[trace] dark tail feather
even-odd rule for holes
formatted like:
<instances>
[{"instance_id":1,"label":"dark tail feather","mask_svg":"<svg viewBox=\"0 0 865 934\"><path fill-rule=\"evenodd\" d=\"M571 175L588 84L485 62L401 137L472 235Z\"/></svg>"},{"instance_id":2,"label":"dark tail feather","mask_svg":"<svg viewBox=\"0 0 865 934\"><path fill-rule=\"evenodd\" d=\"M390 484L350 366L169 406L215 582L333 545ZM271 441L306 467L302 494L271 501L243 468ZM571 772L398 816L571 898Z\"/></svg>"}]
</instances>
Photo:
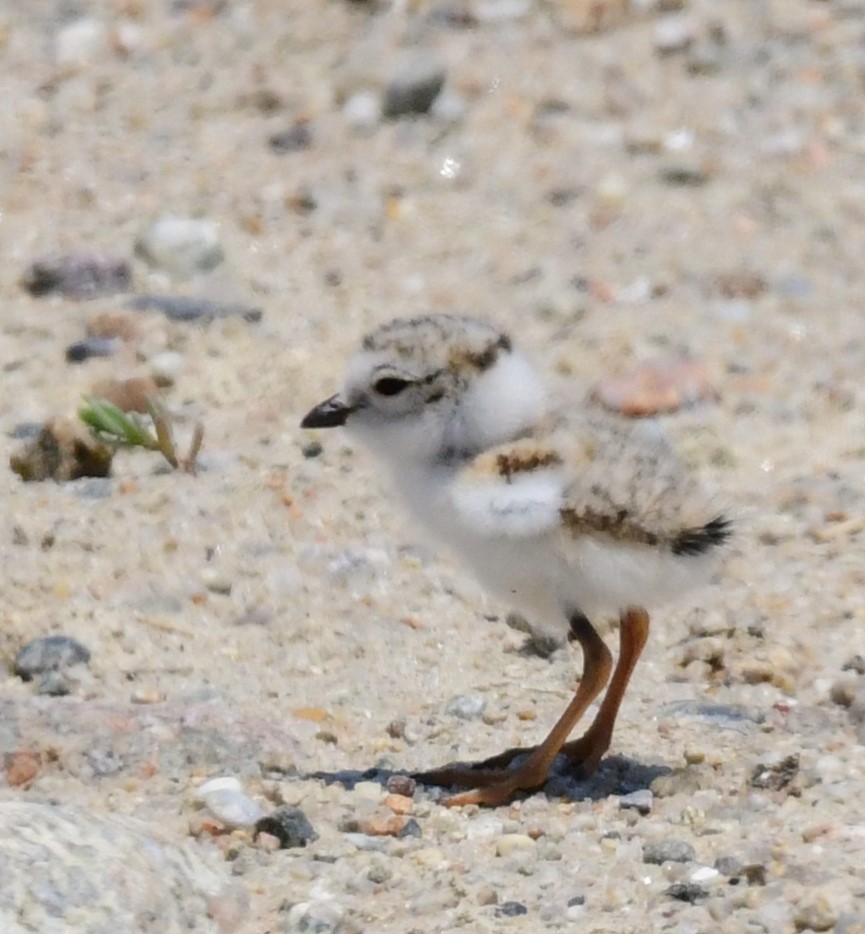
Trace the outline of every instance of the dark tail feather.
<instances>
[{"instance_id":1,"label":"dark tail feather","mask_svg":"<svg viewBox=\"0 0 865 934\"><path fill-rule=\"evenodd\" d=\"M731 521L722 515L719 515L700 528L687 529L676 535L671 544L671 549L674 555L681 556L695 556L703 554L715 547L722 545L729 539L732 533Z\"/></svg>"}]
</instances>

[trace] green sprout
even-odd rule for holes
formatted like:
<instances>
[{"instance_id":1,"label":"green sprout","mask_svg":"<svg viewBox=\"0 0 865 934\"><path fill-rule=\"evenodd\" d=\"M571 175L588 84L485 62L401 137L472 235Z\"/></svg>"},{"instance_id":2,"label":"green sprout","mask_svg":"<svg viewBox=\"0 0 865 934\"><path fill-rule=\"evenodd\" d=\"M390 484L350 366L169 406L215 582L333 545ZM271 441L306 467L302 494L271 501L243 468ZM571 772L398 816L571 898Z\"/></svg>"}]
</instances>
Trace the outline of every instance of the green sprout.
<instances>
[{"instance_id":1,"label":"green sprout","mask_svg":"<svg viewBox=\"0 0 865 934\"><path fill-rule=\"evenodd\" d=\"M148 450L159 451L173 468L194 474L204 435L203 425L199 422L195 426L188 454L184 459L178 456L174 441L170 417L163 405L154 399L148 399L149 414L153 424L153 430L138 415L126 413L107 400L99 398L85 397L84 402L78 413L81 420L89 426L100 440L114 447L141 447Z\"/></svg>"}]
</instances>

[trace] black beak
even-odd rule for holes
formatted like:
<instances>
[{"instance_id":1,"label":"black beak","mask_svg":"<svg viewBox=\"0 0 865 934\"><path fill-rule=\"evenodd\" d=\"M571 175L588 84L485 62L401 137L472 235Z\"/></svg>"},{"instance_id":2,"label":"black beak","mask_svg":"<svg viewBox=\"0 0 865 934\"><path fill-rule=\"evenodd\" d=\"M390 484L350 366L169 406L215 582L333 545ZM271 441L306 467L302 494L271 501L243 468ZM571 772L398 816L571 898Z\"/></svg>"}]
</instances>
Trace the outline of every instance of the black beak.
<instances>
[{"instance_id":1,"label":"black beak","mask_svg":"<svg viewBox=\"0 0 865 934\"><path fill-rule=\"evenodd\" d=\"M317 429L335 427L344 425L348 417L354 410L336 394L313 408L303 419L301 423L301 428L312 428Z\"/></svg>"}]
</instances>

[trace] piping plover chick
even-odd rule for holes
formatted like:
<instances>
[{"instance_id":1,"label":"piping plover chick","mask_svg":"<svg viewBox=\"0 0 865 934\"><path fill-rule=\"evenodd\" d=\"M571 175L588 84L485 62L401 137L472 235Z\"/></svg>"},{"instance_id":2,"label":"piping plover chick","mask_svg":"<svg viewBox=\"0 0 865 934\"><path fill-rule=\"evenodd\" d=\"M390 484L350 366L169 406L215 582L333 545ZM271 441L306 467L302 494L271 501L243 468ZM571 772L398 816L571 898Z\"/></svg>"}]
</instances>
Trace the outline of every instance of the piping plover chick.
<instances>
[{"instance_id":1,"label":"piping plover chick","mask_svg":"<svg viewBox=\"0 0 865 934\"><path fill-rule=\"evenodd\" d=\"M478 764L457 763L416 776L421 782L472 789L447 799L449 805L500 805L519 791L541 787L559 753L589 775L609 747L618 710L649 631L649 610L707 577L731 527L651 426L587 412L552 413L538 375L505 334L490 324L470 317L432 315L392 321L368 335L349 363L343 389L307 413L302 428L344 427L383 461L410 511L471 568L487 590L524 614L536 631L579 642L583 653L583 673L574 697L543 743L531 749L513 749ZM592 622L618 616L620 649L617 664ZM572 729L608 684L595 718L580 739L568 741Z\"/></svg>"}]
</instances>

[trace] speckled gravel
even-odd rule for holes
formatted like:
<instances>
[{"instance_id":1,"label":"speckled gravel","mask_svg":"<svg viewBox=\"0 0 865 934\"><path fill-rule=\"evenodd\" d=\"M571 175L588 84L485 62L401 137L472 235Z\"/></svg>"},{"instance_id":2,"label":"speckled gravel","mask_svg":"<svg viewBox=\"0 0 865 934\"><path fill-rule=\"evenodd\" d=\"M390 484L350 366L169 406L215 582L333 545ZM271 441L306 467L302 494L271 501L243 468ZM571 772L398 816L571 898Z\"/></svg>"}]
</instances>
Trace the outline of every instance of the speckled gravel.
<instances>
[{"instance_id":1,"label":"speckled gravel","mask_svg":"<svg viewBox=\"0 0 865 934\"><path fill-rule=\"evenodd\" d=\"M71 414L101 380L156 379L184 452L199 420L206 428L197 476L170 471L150 452L118 452L109 479L26 483L0 470L3 675L0 679L0 807L50 805L89 819L80 841L120 820L153 829L172 853L193 851L247 904L241 931L416 933L581 930L615 934L861 930L865 927L865 690L861 664L865 611L865 406L862 259L865 5L857 0L550 3L539 0L445 3L79 1L61 18L50 0L33 0L0 9L0 443L3 465L46 420ZM449 810L405 773L538 742L571 697L580 662L570 647L533 645L446 555L437 556L404 520L369 459L337 434L315 439L298 428L299 415L335 389L344 358L367 329L397 314L455 309L491 317L510 331L560 392L582 401L601 385L622 388L663 361L693 361L705 389L661 419L684 459L713 485L740 528L718 580L691 601L659 613L621 714L610 757L588 781L555 769L544 790L496 810ZM279 833L223 823L197 796L201 783L233 777L254 814L302 816L314 830L303 846L283 846ZM50 671L45 696L14 672L15 656L31 639L73 637L91 652L89 664ZM31 295L33 263L67 256L111 258L79 267L72 285ZM96 931L97 906L60 891L50 909L66 931ZM174 887L160 909L208 931L207 900ZM66 348L90 336L115 340L112 354L65 362ZM425 93L397 113L392 82L411 78Z\"/></svg>"}]
</instances>

